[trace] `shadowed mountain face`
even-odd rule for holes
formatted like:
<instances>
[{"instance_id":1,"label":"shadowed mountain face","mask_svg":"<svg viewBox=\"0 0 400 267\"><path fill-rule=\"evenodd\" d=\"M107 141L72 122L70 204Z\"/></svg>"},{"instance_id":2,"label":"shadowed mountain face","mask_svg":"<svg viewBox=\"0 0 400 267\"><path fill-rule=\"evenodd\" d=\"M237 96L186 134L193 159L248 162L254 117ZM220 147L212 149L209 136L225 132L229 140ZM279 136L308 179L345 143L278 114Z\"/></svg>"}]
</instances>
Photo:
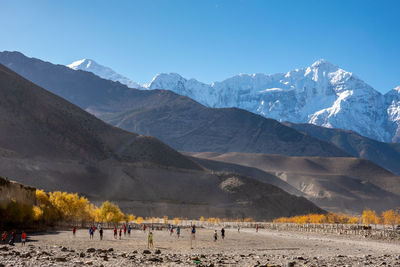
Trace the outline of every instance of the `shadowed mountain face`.
<instances>
[{"instance_id":1,"label":"shadowed mountain face","mask_svg":"<svg viewBox=\"0 0 400 267\"><path fill-rule=\"evenodd\" d=\"M102 79L89 72L73 70L61 65L56 65L36 59L28 58L17 52L1 52L0 57L0 62L4 64L31 81L64 98L108 122L124 129L142 134L154 136L177 150L186 151L204 151L227 152L235 151L246 152L269 153L289 155L324 156L348 156L348 154L329 143L298 132L275 121L243 110L233 108L219 109L207 108L192 100L169 91L157 90L150 90L146 91L130 89L120 83Z\"/></svg>"},{"instance_id":2,"label":"shadowed mountain face","mask_svg":"<svg viewBox=\"0 0 400 267\"><path fill-rule=\"evenodd\" d=\"M350 155L356 157L367 159L377 164L398 175L400 175L400 144L396 143L384 143L360 135L354 132L347 130L326 128L309 124L297 124L285 122L284 124L292 128L310 135L321 140L333 143L333 144Z\"/></svg>"},{"instance_id":3,"label":"shadowed mountain face","mask_svg":"<svg viewBox=\"0 0 400 267\"><path fill-rule=\"evenodd\" d=\"M286 216L311 212L322 212L319 208L305 199L290 195L281 189L269 184L232 173L214 174L185 156L152 137L141 136L111 126L82 110L78 107L26 80L8 68L0 64L0 175L13 178L19 182L48 190L61 190L81 193L96 201L112 200L116 202L126 211L130 211L143 216L181 216L196 218L200 216L241 217L250 216L259 219L269 219L279 216Z\"/></svg>"},{"instance_id":4,"label":"shadowed mountain face","mask_svg":"<svg viewBox=\"0 0 400 267\"><path fill-rule=\"evenodd\" d=\"M255 168L271 174L277 176L298 190L303 192L307 198L328 211L358 213L365 208L371 208L379 211L400 206L400 177L393 174L367 160L354 158L290 157L277 155L234 153L221 154L211 153L191 153L191 156L216 161L221 161L225 163L233 163Z\"/></svg>"}]
</instances>

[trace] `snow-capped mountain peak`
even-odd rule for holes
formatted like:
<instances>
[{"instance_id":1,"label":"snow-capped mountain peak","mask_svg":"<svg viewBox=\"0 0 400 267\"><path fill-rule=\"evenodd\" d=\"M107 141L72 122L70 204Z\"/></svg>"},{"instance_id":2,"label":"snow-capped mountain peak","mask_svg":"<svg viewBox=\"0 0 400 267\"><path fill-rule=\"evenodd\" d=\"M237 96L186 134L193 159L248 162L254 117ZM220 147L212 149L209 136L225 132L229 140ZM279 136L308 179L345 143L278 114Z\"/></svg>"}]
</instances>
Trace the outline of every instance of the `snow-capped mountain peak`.
<instances>
[{"instance_id":1,"label":"snow-capped mountain peak","mask_svg":"<svg viewBox=\"0 0 400 267\"><path fill-rule=\"evenodd\" d=\"M121 83L126 85L131 88L141 88L143 87L139 84L117 73L113 70L110 68L101 65L91 59L83 59L75 61L74 62L66 66L68 67L75 70L81 70L91 72L98 76L102 78L120 82Z\"/></svg>"},{"instance_id":2,"label":"snow-capped mountain peak","mask_svg":"<svg viewBox=\"0 0 400 267\"><path fill-rule=\"evenodd\" d=\"M323 70L324 71L328 70L331 71L339 68L338 66L333 64L325 59L320 59L316 61L310 66L314 68L319 68Z\"/></svg>"},{"instance_id":3,"label":"snow-capped mountain peak","mask_svg":"<svg viewBox=\"0 0 400 267\"><path fill-rule=\"evenodd\" d=\"M89 68L91 64L91 61L93 60L87 59L80 59L82 60L78 60L66 66L68 67L75 70L78 70L80 66L84 66L86 65L85 69L86 68Z\"/></svg>"}]
</instances>

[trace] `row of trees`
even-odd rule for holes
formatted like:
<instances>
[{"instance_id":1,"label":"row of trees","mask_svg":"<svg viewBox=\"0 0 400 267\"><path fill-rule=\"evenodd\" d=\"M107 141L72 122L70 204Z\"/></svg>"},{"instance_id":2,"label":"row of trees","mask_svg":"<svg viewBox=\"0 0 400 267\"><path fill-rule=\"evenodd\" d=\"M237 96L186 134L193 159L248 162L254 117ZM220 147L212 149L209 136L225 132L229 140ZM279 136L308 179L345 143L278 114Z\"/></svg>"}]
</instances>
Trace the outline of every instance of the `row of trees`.
<instances>
[{"instance_id":1,"label":"row of trees","mask_svg":"<svg viewBox=\"0 0 400 267\"><path fill-rule=\"evenodd\" d=\"M378 224L389 225L393 227L400 224L400 213L395 210L388 210L381 213L379 216L375 211L367 209L368 210L364 210L361 216L351 216L343 214L330 213L326 214L310 214L298 216L288 217L284 217L278 218L273 221L275 223L288 223L305 224L309 223L316 224L353 224L376 225Z\"/></svg>"},{"instance_id":2,"label":"row of trees","mask_svg":"<svg viewBox=\"0 0 400 267\"><path fill-rule=\"evenodd\" d=\"M39 221L47 224L51 224L60 221L67 223L101 222L114 223L118 223L124 221L133 221L137 218L132 214L124 214L118 206L108 201L103 202L99 208L93 204L86 198L75 193L70 193L57 191L48 193L48 194L42 190L36 190L36 197L38 204L32 207L34 221Z\"/></svg>"}]
</instances>

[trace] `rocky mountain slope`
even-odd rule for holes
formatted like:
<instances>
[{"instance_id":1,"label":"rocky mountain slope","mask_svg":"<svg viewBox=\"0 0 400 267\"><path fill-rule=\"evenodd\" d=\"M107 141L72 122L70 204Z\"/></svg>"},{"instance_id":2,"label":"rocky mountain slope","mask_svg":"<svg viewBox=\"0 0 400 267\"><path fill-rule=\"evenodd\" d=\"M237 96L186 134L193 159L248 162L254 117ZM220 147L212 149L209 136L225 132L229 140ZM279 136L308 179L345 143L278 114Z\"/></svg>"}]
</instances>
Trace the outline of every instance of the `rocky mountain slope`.
<instances>
[{"instance_id":1,"label":"rocky mountain slope","mask_svg":"<svg viewBox=\"0 0 400 267\"><path fill-rule=\"evenodd\" d=\"M308 67L292 71L270 75L264 74L240 74L220 82L215 82L211 84L206 84L193 79L186 79L175 73L165 73L157 74L149 84L137 85L137 88L148 89L165 89L174 91L178 94L187 96L209 107L234 107L241 108L268 118L296 123L308 123L329 128L338 128L351 130L370 138L386 142L400 142L400 87L395 88L386 94L382 95L352 73L342 69L325 60L319 60ZM98 75L108 79L113 79L112 76ZM96 73L89 68L81 68Z\"/></svg>"},{"instance_id":2,"label":"rocky mountain slope","mask_svg":"<svg viewBox=\"0 0 400 267\"><path fill-rule=\"evenodd\" d=\"M227 163L232 163L255 168L271 174L277 176L298 190L304 193L305 197L327 210L337 212L359 213L366 208L371 208L379 211L400 206L400 177L393 174L366 160L353 158L331 158L309 157L290 157L277 155L234 153L221 154L213 153L192 153L191 155L194 157Z\"/></svg>"},{"instance_id":3,"label":"rocky mountain slope","mask_svg":"<svg viewBox=\"0 0 400 267\"><path fill-rule=\"evenodd\" d=\"M319 208L305 199L294 196L273 185L232 173L214 174L203 167L154 138L131 133L109 125L63 99L30 82L4 66L0 64L0 152L0 175L12 178L18 182L51 191L58 190L81 193L94 201L112 200L116 202L126 211L145 216L183 216L196 218L200 216L239 217L251 216L258 219L299 214L312 211L321 212Z\"/></svg>"}]
</instances>

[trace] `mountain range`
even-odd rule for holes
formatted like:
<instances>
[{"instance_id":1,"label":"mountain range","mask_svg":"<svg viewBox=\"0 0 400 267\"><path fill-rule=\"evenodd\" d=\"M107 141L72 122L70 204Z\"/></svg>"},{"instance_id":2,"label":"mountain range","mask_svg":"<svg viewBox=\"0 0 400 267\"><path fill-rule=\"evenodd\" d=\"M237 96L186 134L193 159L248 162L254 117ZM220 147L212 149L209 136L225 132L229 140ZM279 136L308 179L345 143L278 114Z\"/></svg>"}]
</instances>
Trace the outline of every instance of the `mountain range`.
<instances>
[{"instance_id":1,"label":"mountain range","mask_svg":"<svg viewBox=\"0 0 400 267\"><path fill-rule=\"evenodd\" d=\"M206 84L193 79L186 79L175 73L162 73L155 76L150 83L142 85L133 85L131 81L127 82L123 79L118 79L119 82L141 89L166 89L191 98L208 107L237 107L268 118L295 123L307 123L330 128L337 128L351 130L370 138L385 142L400 142L400 86L383 95L374 89L351 72L346 71L331 63L322 59L305 68L277 74L242 74L234 76L223 81ZM96 69L86 62L95 62L91 60L82 60L74 63L73 68L92 72L101 77L107 79L115 80L116 73L103 71L109 69L96 63Z\"/></svg>"},{"instance_id":2,"label":"mountain range","mask_svg":"<svg viewBox=\"0 0 400 267\"><path fill-rule=\"evenodd\" d=\"M297 196L303 196L324 208L331 211L345 210L349 212L357 212L366 207L373 207L378 210L398 206L400 202L399 196L390 189L396 190L399 177L375 165L370 160L387 169L395 172L400 170L395 161L400 157L400 151L396 145L377 141L347 130L331 129L309 124L282 123L238 108L213 108L207 107L187 97L165 90L139 90L127 87L121 83L101 78L90 72L72 69L62 65L57 65L34 58L29 58L18 52L0 52L0 62L36 84L68 100L105 121L113 125L135 133L153 136L175 149L190 152L199 152L203 155L228 155L232 152L239 153L237 158L244 161L220 161L220 157L200 158L194 153L184 158L204 170L193 170L189 167L189 172L205 173L218 178L229 176L245 180L249 177L253 180L273 185ZM135 163L135 171L117 168L116 171L108 166L93 160L83 159L85 168L82 176L95 177L114 177L119 185L119 180L134 176L144 183L146 175L150 177L171 176L171 184L184 182L175 179L176 175L180 176L175 170L173 174L164 172L182 168L164 161L171 156L166 155L160 158L162 164L153 161L160 157L157 146L151 145L152 156L153 160L136 160L142 149L150 149L139 142L118 159L125 166ZM82 165L63 167L59 174L50 163L44 168L39 164L23 162L18 158L20 165L11 165L4 160L0 169L10 177L25 176L30 172L29 177L38 177L31 174L38 165L42 177L60 176L65 177L71 176L70 170L83 170ZM139 206L144 209L150 207L133 201L128 192L123 191L123 199L119 198L114 190L112 197L129 206L134 203L137 210ZM284 168L274 169L262 168L270 162L289 162ZM262 165L253 165L246 155L250 153L261 158ZM13 151L5 146L0 155L13 155ZM335 173L335 169L325 165L324 161L334 166L341 166L341 173ZM160 205L160 198L154 198L152 203L153 211ZM372 184L370 176L365 176L369 169L375 177ZM137 164L148 166L146 170L138 171ZM365 161L349 157L352 156L370 159ZM130 184L123 184L124 188L130 188ZM304 173L298 170L303 168L307 169ZM278 154L282 156L273 155L262 156L268 154ZM149 182L149 186L154 186L153 182ZM138 187L146 190L142 184ZM314 165L314 170L307 168ZM92 198L97 196L92 191ZM100 191L103 197L106 192Z\"/></svg>"},{"instance_id":3,"label":"mountain range","mask_svg":"<svg viewBox=\"0 0 400 267\"><path fill-rule=\"evenodd\" d=\"M271 219L277 216L285 216L310 212L324 212L305 198L291 195L274 185L231 172L213 173L186 156L169 147L155 138L131 133L107 124L73 104L41 88L0 64L0 170L1 176L11 177L21 183L52 191L58 190L81 193L94 201L112 200L125 210L145 216L177 216L195 218L202 216L212 216L236 218L249 217L260 219Z\"/></svg>"}]
</instances>

